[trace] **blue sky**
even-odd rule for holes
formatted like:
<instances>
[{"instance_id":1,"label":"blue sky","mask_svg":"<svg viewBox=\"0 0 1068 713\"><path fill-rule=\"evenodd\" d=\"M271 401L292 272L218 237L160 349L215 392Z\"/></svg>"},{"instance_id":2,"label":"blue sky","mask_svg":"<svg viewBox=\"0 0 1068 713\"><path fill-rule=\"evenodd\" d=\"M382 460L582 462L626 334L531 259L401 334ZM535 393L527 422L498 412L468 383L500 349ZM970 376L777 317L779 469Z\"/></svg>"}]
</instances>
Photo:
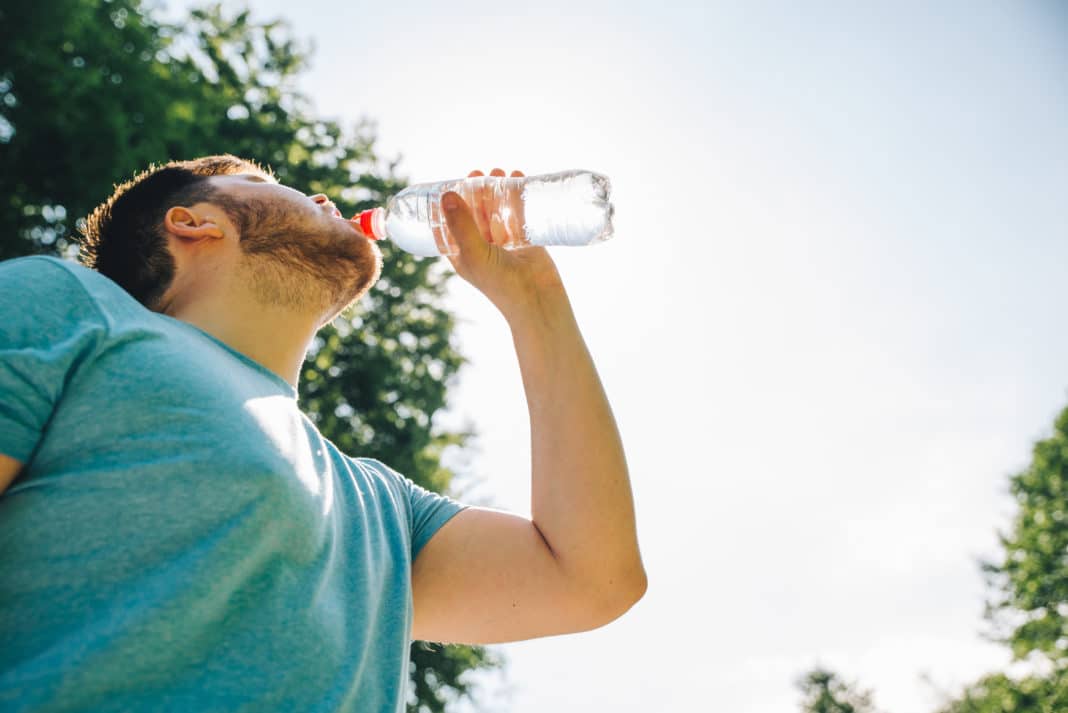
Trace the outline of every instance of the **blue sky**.
<instances>
[{"instance_id":1,"label":"blue sky","mask_svg":"<svg viewBox=\"0 0 1068 713\"><path fill-rule=\"evenodd\" d=\"M380 151L402 157L400 172L416 183L499 166L532 174L587 167L613 178L617 238L601 246L554 252L619 421L631 468L650 591L629 616L597 632L498 647L510 661L506 677L487 676L482 699L499 712L721 710L760 713L797 710L794 678L818 662L874 688L878 705L894 713L933 711L938 695L1008 662L1004 651L980 639L983 586L975 558L991 552L1012 511L1005 484L1068 401L1068 283L1062 276L1068 260L1068 12L1053 2L834 3L426 2L352 3L263 0L251 4L258 18L284 17L318 48L301 86L324 116L377 120ZM526 407L506 325L482 297L457 280L448 301L462 319L458 337L470 359L445 422L474 424L481 438L463 463L465 497L528 512Z\"/></svg>"}]
</instances>

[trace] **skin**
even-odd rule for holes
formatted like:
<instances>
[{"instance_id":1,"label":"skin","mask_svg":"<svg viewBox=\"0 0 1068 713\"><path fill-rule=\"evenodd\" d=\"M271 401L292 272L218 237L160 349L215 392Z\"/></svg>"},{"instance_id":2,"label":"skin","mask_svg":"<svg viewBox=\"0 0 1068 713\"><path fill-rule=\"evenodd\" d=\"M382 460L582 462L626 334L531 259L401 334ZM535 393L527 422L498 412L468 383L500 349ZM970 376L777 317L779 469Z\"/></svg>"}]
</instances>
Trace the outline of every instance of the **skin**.
<instances>
[{"instance_id":1,"label":"skin","mask_svg":"<svg viewBox=\"0 0 1068 713\"><path fill-rule=\"evenodd\" d=\"M378 278L382 264L379 249L351 222L343 219L324 194L309 196L256 173L211 177L211 182L232 200L252 206L255 217L244 220L212 202L170 208L165 215L164 226L176 267L175 279L161 300L160 311L201 328L267 367L295 386L308 345L317 330L363 294Z\"/></svg>"},{"instance_id":2,"label":"skin","mask_svg":"<svg viewBox=\"0 0 1068 713\"><path fill-rule=\"evenodd\" d=\"M610 407L574 315L558 270L546 249L534 247L511 251L500 248L501 237L482 217L487 213L476 195L472 208L454 193L442 199L449 231L461 252L450 259L458 274L489 298L509 324L522 376L531 426L531 519L486 508L469 508L446 523L424 547L413 568L415 615L413 638L479 644L504 642L593 629L616 619L642 597L648 585L637 542L632 493L622 444ZM503 176L505 171L496 168L490 175Z\"/></svg>"},{"instance_id":3,"label":"skin","mask_svg":"<svg viewBox=\"0 0 1068 713\"><path fill-rule=\"evenodd\" d=\"M488 224L484 195L469 195L472 205L450 192L442 200L449 234L461 251L449 259L458 274L482 292L498 308L510 328L524 385L531 425L531 518L487 508L469 507L446 523L423 548L413 566L414 639L485 644L588 630L606 624L628 610L646 592L646 577L638 547L632 494L622 443L606 397L553 260L545 248L502 249L505 226ZM163 221L176 266L176 278L162 300L162 311L199 327L295 384L310 341L318 329L369 288L378 277L382 260L378 249L322 195L307 196L264 175L245 174L210 178L231 198L257 209L242 216L213 203L172 207ZM22 464L0 455L0 493Z\"/></svg>"}]
</instances>

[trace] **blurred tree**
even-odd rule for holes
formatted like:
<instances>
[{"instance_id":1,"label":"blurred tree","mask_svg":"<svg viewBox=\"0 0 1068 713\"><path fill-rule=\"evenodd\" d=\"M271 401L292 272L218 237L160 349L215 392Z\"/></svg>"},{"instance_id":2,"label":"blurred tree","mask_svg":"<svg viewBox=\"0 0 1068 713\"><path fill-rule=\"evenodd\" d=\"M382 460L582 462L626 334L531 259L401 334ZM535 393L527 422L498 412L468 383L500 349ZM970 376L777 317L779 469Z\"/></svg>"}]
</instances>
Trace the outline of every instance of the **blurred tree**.
<instances>
[{"instance_id":1,"label":"blurred tree","mask_svg":"<svg viewBox=\"0 0 1068 713\"><path fill-rule=\"evenodd\" d=\"M992 713L1006 711L1025 713L1048 713L1068 711L1068 408L1055 419L1053 435L1034 444L1030 466L1010 479L1010 490L1018 507L1010 533L998 533L1002 552L997 561L982 564L992 595L987 605L987 618L992 626L992 637L1010 646L1015 660L1028 660L1038 672L1021 680L1000 673L989 675L967 688L960 698L947 704L941 713Z\"/></svg>"},{"instance_id":2,"label":"blurred tree","mask_svg":"<svg viewBox=\"0 0 1068 713\"><path fill-rule=\"evenodd\" d=\"M81 0L41 0L33 2L4 3L0 8L0 178L3 190L0 200L0 220L5 227L0 240L0 259L36 252L63 252L69 245L67 234L71 219L84 214L111 191L112 183L167 155L165 137L178 133L168 118L168 102L161 100L175 83L163 81L160 54L167 43L166 32L138 10L134 2L88 2Z\"/></svg>"},{"instance_id":3,"label":"blurred tree","mask_svg":"<svg viewBox=\"0 0 1068 713\"><path fill-rule=\"evenodd\" d=\"M309 50L296 43L284 21L255 22L247 10L228 15L217 5L194 11L179 26L162 22L137 0L39 0L0 5L0 222L0 260L37 252L71 257L78 251L70 230L120 182L154 162L229 152L270 165L280 181L309 193L326 192L345 214L377 204L406 184L395 173L397 162L383 163L374 150L374 126L365 120L349 127L315 117L306 99L295 90L296 77L305 68ZM452 344L453 317L439 306L449 273L440 261L418 260L383 244L385 266L381 280L363 301L316 336L302 375L300 402L324 435L350 454L378 458L432 490L446 491L454 474L440 462L445 448L463 445L470 433L445 432L434 424L463 359ZM467 672L500 664L481 647L413 645L410 711L441 712L449 701L471 695Z\"/></svg>"},{"instance_id":4,"label":"blurred tree","mask_svg":"<svg viewBox=\"0 0 1068 713\"><path fill-rule=\"evenodd\" d=\"M1014 655L1018 660L1035 654L1060 671L1068 667L1068 408L1056 418L1053 436L1034 445L1030 467L1011 478L1010 489L1018 507L1011 532L999 534L1002 551L999 562L988 562L983 565L994 596L987 606L987 615L994 628L994 635L1011 646Z\"/></svg>"},{"instance_id":5,"label":"blurred tree","mask_svg":"<svg viewBox=\"0 0 1068 713\"><path fill-rule=\"evenodd\" d=\"M1050 676L1032 676L1021 679L1014 679L1002 673L992 674L967 687L960 697L946 704L938 713L1062 713L1068 710L1068 683L1064 671L1059 671Z\"/></svg>"},{"instance_id":6,"label":"blurred tree","mask_svg":"<svg viewBox=\"0 0 1068 713\"><path fill-rule=\"evenodd\" d=\"M871 693L859 691L854 686L841 680L838 675L826 669L816 668L798 680L797 685L803 694L802 713L877 713L871 704Z\"/></svg>"}]
</instances>

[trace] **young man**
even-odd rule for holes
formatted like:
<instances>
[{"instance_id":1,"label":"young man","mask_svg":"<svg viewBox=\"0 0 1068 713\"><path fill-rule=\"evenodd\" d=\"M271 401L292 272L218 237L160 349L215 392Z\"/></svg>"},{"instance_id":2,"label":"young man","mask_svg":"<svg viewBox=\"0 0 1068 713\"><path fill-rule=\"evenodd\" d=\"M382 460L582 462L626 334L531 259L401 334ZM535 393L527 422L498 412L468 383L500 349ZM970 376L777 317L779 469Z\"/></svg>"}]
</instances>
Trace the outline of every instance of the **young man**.
<instances>
[{"instance_id":1,"label":"young man","mask_svg":"<svg viewBox=\"0 0 1068 713\"><path fill-rule=\"evenodd\" d=\"M82 255L92 269L37 256L0 263L0 708L6 711L294 710L403 711L409 640L493 643L592 629L621 616L646 590L625 460L614 420L552 259L541 247L506 253L484 239L493 231L455 193L445 196L447 226L462 251L452 265L497 306L511 327L528 402L532 435L532 520L491 509L464 506L420 488L382 463L340 453L298 409L295 384L312 335L376 282L381 266L379 250L322 195L308 196L280 184L254 164L228 155L155 167L123 185L88 219Z\"/></svg>"}]
</instances>

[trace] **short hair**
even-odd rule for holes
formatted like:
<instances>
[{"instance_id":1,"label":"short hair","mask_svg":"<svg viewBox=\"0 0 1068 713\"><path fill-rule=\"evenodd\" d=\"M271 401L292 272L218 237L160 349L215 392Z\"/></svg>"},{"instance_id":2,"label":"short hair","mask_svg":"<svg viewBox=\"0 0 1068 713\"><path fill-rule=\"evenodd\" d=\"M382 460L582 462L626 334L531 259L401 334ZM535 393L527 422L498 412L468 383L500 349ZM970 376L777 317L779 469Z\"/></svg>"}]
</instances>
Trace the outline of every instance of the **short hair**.
<instances>
[{"instance_id":1,"label":"short hair","mask_svg":"<svg viewBox=\"0 0 1068 713\"><path fill-rule=\"evenodd\" d=\"M273 179L273 175L253 161L226 154L155 165L116 187L114 193L87 216L79 240L81 262L113 280L149 309L157 309L161 298L174 279L175 263L168 247L163 225L167 210L176 205L191 205L202 202L213 202L233 209L232 201L208 181L211 176L251 173Z\"/></svg>"}]
</instances>

